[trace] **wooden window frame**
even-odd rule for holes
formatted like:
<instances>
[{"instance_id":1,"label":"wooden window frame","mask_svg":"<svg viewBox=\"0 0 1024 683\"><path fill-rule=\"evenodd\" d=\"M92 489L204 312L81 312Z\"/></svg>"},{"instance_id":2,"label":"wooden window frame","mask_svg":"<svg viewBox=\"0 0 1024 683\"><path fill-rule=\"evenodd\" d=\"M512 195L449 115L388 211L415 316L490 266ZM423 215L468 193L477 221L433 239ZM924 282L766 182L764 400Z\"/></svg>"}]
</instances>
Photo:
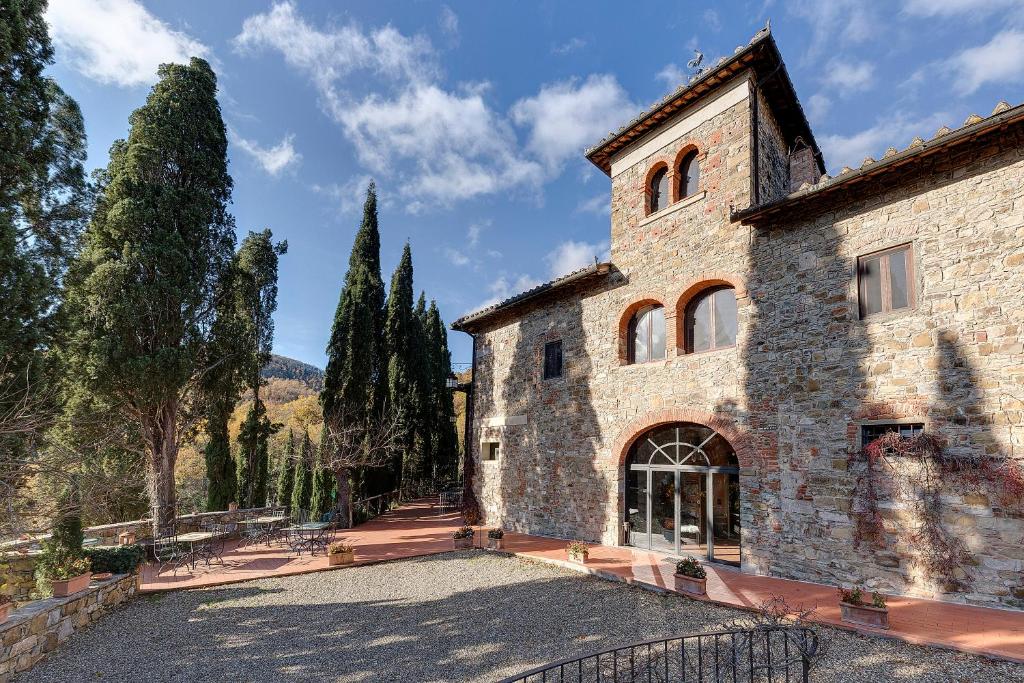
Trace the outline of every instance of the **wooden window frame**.
<instances>
[{"instance_id":1,"label":"wooden window frame","mask_svg":"<svg viewBox=\"0 0 1024 683\"><path fill-rule=\"evenodd\" d=\"M858 298L858 308L861 319L876 316L914 310L916 306L917 290L916 284L914 251L912 243L906 243L881 250L858 256L856 267ZM892 309L891 277L889 256L897 252L905 252L907 291L908 306ZM865 311L865 304L867 300L867 293L866 282L863 276L863 262L875 258L879 259L881 284L881 311L869 313Z\"/></svg>"},{"instance_id":2,"label":"wooden window frame","mask_svg":"<svg viewBox=\"0 0 1024 683\"><path fill-rule=\"evenodd\" d=\"M910 430L912 437L924 432L926 424L922 421L895 421L893 422L879 422L865 423L860 425L860 442L861 448L865 447L872 441L878 438L888 432L900 433L901 429L905 429ZM868 433L874 431L881 432L873 435L870 440L866 439Z\"/></svg>"},{"instance_id":3,"label":"wooden window frame","mask_svg":"<svg viewBox=\"0 0 1024 683\"><path fill-rule=\"evenodd\" d=\"M501 446L499 441L485 441L481 450L481 462L497 462L501 456ZM493 454L493 457L489 457Z\"/></svg>"},{"instance_id":4,"label":"wooden window frame","mask_svg":"<svg viewBox=\"0 0 1024 683\"><path fill-rule=\"evenodd\" d=\"M694 148L682 156L677 165L675 170L676 178L676 185L675 200L679 201L696 195L699 191L700 154L698 150ZM687 175L683 170L691 163L698 163L698 180L697 187L691 188L687 188Z\"/></svg>"},{"instance_id":5,"label":"wooden window frame","mask_svg":"<svg viewBox=\"0 0 1024 683\"><path fill-rule=\"evenodd\" d=\"M564 353L562 339L547 341L544 346L544 353L542 375L544 380L555 379L561 378L564 373ZM554 349L556 346L558 350L558 369L557 374L549 374L548 354L550 349Z\"/></svg>"},{"instance_id":6,"label":"wooden window frame","mask_svg":"<svg viewBox=\"0 0 1024 683\"><path fill-rule=\"evenodd\" d=\"M667 320L664 314L664 307L660 304L649 304L640 308L633 314L627 327L627 364L640 364L665 360L668 354L667 324ZM650 340L652 339L650 317L648 320L648 358L641 360L637 360L635 339L639 320L642 315L659 308L663 310L662 318L665 322L665 329L662 333L666 335L666 348L663 356L659 358L655 358L651 356L651 348Z\"/></svg>"},{"instance_id":7,"label":"wooden window frame","mask_svg":"<svg viewBox=\"0 0 1024 683\"><path fill-rule=\"evenodd\" d=\"M686 354L705 353L735 348L737 343L734 339L733 344L718 346L714 333L717 314L717 308L712 297L710 322L709 325L710 329L711 345L708 349L697 351L694 348L695 311L700 302L715 295L719 291L731 290L736 298L736 288L729 285L721 285L702 290L691 298L684 311L684 350ZM737 340L739 335L738 323L739 313L737 304L737 330L736 334Z\"/></svg>"},{"instance_id":8,"label":"wooden window frame","mask_svg":"<svg viewBox=\"0 0 1024 683\"><path fill-rule=\"evenodd\" d=\"M652 170L646 187L648 209L647 214L649 215L657 213L667 208L672 204L671 189L671 170L666 165L662 164ZM656 187L661 183L657 182L659 174L663 174L665 179L667 192L663 193L658 193L659 206L654 206L655 193Z\"/></svg>"}]
</instances>

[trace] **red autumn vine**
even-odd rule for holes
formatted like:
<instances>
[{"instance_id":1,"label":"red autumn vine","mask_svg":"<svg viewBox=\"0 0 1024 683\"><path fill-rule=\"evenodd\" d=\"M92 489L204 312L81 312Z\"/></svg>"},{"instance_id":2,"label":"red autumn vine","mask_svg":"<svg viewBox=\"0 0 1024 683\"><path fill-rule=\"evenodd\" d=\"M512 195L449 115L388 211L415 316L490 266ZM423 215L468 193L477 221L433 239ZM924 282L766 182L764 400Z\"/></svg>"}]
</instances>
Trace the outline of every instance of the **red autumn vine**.
<instances>
[{"instance_id":1,"label":"red autumn vine","mask_svg":"<svg viewBox=\"0 0 1024 683\"><path fill-rule=\"evenodd\" d=\"M924 433L908 438L893 432L879 437L851 456L850 464L861 463L863 468L858 477L853 491L851 509L856 525L854 537L855 546L868 545L882 550L887 547L886 527L880 511L880 501L900 502L908 505L912 514L912 527L895 529L916 551L918 562L927 575L942 581L946 590L967 590L973 577L969 569L974 561L964 542L942 524L943 491L985 494L999 506L1019 509L1024 501L1024 469L1018 461L988 456L970 457L950 454L936 436Z\"/></svg>"}]
</instances>

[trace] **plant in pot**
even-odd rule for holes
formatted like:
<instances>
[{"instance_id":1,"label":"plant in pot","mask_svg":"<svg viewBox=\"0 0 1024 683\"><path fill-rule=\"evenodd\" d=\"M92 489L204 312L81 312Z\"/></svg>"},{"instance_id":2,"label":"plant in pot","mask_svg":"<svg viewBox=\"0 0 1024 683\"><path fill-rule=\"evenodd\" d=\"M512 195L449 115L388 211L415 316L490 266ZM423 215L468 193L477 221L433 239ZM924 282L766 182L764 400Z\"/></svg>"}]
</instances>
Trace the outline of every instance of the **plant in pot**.
<instances>
[{"instance_id":1,"label":"plant in pot","mask_svg":"<svg viewBox=\"0 0 1024 683\"><path fill-rule=\"evenodd\" d=\"M88 587L91 576L91 564L89 559L55 543L46 543L36 567L37 586L41 594L45 595L51 592L54 597L65 597L83 590Z\"/></svg>"},{"instance_id":2,"label":"plant in pot","mask_svg":"<svg viewBox=\"0 0 1024 683\"><path fill-rule=\"evenodd\" d=\"M349 565L354 562L355 547L344 542L337 542L331 544L328 549L329 566Z\"/></svg>"},{"instance_id":3,"label":"plant in pot","mask_svg":"<svg viewBox=\"0 0 1024 683\"><path fill-rule=\"evenodd\" d=\"M566 548L567 555L569 560L581 564L585 564L589 555L589 549L587 545L581 541L576 541L574 540L569 543Z\"/></svg>"},{"instance_id":4,"label":"plant in pot","mask_svg":"<svg viewBox=\"0 0 1024 683\"><path fill-rule=\"evenodd\" d=\"M473 547L474 535L474 529L470 526L464 526L454 532L453 535L454 545L455 549L465 549Z\"/></svg>"},{"instance_id":5,"label":"plant in pot","mask_svg":"<svg viewBox=\"0 0 1024 683\"><path fill-rule=\"evenodd\" d=\"M118 536L118 543L123 546L127 545L131 545L135 543L136 539L136 532L133 530L122 531Z\"/></svg>"},{"instance_id":6,"label":"plant in pot","mask_svg":"<svg viewBox=\"0 0 1024 683\"><path fill-rule=\"evenodd\" d=\"M858 585L848 589L839 586L838 591L842 621L860 625L883 629L889 629L888 611L885 596L877 592L873 592L870 604L864 602L864 592Z\"/></svg>"},{"instance_id":7,"label":"plant in pot","mask_svg":"<svg viewBox=\"0 0 1024 683\"><path fill-rule=\"evenodd\" d=\"M677 562L674 575L675 588L677 591L693 595L706 595L706 569L696 558L688 557Z\"/></svg>"},{"instance_id":8,"label":"plant in pot","mask_svg":"<svg viewBox=\"0 0 1024 683\"><path fill-rule=\"evenodd\" d=\"M2 554L0 557L0 623L6 620L9 613L14 607L14 601L12 597L5 592L8 586L5 579L11 567L4 561Z\"/></svg>"},{"instance_id":9,"label":"plant in pot","mask_svg":"<svg viewBox=\"0 0 1024 683\"><path fill-rule=\"evenodd\" d=\"M487 545L488 549L497 550L503 549L503 537L504 533L502 529L498 528L488 530L487 536L488 540Z\"/></svg>"}]
</instances>

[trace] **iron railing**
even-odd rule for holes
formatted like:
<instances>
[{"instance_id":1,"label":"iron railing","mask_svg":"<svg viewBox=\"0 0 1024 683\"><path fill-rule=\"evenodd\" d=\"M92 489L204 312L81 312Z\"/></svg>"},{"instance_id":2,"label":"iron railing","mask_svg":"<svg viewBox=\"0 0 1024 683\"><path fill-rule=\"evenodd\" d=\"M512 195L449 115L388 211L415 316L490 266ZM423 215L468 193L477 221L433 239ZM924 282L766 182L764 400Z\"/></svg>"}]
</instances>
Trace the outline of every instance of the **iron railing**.
<instances>
[{"instance_id":1,"label":"iron railing","mask_svg":"<svg viewBox=\"0 0 1024 683\"><path fill-rule=\"evenodd\" d=\"M793 681L808 683L811 662L818 650L818 638L811 629L803 627L767 626L744 630L734 630L688 635L667 639L637 643L549 664L503 680L501 683L680 683L786 683Z\"/></svg>"}]
</instances>

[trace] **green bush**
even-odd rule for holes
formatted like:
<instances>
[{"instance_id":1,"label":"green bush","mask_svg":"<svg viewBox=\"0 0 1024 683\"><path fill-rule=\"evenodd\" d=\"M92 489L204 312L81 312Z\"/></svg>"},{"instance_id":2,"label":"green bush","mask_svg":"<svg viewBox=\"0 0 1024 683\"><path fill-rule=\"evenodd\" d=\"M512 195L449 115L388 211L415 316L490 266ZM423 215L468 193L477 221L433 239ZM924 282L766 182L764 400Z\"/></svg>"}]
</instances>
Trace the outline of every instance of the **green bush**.
<instances>
[{"instance_id":1,"label":"green bush","mask_svg":"<svg viewBox=\"0 0 1024 683\"><path fill-rule=\"evenodd\" d=\"M115 574L126 574L133 573L138 566L144 562L145 556L143 548L138 545L124 545L114 547L84 548L84 554L91 560L93 573L102 573L109 572Z\"/></svg>"},{"instance_id":2,"label":"green bush","mask_svg":"<svg viewBox=\"0 0 1024 683\"><path fill-rule=\"evenodd\" d=\"M52 582L66 580L91 572L91 565L89 559L72 551L53 540L49 540L42 543L42 552L37 562L34 575L36 582L36 595L40 597L49 597L52 593Z\"/></svg>"}]
</instances>

